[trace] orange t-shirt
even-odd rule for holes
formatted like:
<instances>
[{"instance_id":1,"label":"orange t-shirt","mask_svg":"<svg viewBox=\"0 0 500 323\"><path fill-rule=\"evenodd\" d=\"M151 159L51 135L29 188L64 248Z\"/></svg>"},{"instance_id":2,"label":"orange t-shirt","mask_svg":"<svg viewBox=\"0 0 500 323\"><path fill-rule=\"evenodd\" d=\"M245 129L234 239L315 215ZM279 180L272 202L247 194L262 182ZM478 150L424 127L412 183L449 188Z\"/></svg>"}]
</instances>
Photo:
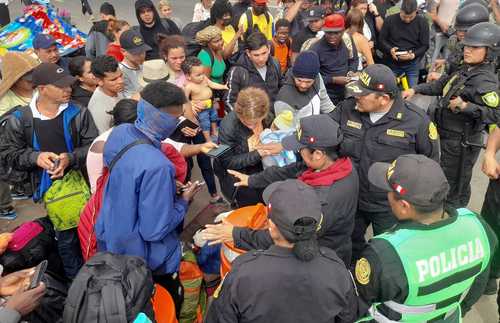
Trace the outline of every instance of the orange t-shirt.
<instances>
[{"instance_id":1,"label":"orange t-shirt","mask_svg":"<svg viewBox=\"0 0 500 323\"><path fill-rule=\"evenodd\" d=\"M274 52L274 57L279 61L281 69L281 72L284 73L287 71L291 57L292 52L291 49L291 45L288 41L283 44L280 43L274 39L273 38Z\"/></svg>"}]
</instances>

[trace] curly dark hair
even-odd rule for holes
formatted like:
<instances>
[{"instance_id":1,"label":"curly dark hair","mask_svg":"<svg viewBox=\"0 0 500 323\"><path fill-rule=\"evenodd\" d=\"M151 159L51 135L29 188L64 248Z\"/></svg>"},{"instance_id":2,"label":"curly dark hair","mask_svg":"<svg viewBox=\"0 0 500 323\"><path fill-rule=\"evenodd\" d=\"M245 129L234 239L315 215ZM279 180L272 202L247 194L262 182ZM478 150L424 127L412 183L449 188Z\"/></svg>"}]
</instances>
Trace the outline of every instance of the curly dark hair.
<instances>
[{"instance_id":1,"label":"curly dark hair","mask_svg":"<svg viewBox=\"0 0 500 323\"><path fill-rule=\"evenodd\" d=\"M201 61L198 57L192 56L188 57L185 60L181 65L181 70L182 70L184 74L189 75L191 74L192 67L197 66L202 66L202 62Z\"/></svg>"},{"instance_id":2,"label":"curly dark hair","mask_svg":"<svg viewBox=\"0 0 500 323\"><path fill-rule=\"evenodd\" d=\"M230 2L226 0L216 0L213 5L210 11L210 22L212 25L215 24L217 19L223 19L224 15L228 13L232 16L233 16L232 10L232 6Z\"/></svg>"}]
</instances>

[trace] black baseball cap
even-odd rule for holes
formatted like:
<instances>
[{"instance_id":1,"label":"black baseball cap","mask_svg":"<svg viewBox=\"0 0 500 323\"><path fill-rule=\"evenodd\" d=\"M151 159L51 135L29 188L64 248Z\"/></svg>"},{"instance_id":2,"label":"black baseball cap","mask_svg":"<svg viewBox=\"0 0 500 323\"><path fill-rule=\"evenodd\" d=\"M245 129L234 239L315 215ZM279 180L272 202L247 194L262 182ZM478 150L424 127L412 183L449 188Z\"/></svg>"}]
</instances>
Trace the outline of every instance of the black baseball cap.
<instances>
[{"instance_id":1,"label":"black baseball cap","mask_svg":"<svg viewBox=\"0 0 500 323\"><path fill-rule=\"evenodd\" d=\"M358 80L350 83L346 85L347 90L349 95L356 97L368 95L372 93L385 93L394 95L399 92L396 78L390 68L385 65L379 64L373 64L366 67L361 73Z\"/></svg>"},{"instance_id":2,"label":"black baseball cap","mask_svg":"<svg viewBox=\"0 0 500 323\"><path fill-rule=\"evenodd\" d=\"M269 217L289 242L294 242L308 238L318 229L322 222L323 218L321 207L321 202L313 188L301 181L296 179L289 179L284 181L274 182L265 189L263 193L263 199L268 207L269 213ZM311 224L310 232L305 232L306 228L297 221L303 218L311 218L316 222Z\"/></svg>"},{"instance_id":3,"label":"black baseball cap","mask_svg":"<svg viewBox=\"0 0 500 323\"><path fill-rule=\"evenodd\" d=\"M308 22L314 21L316 20L323 19L325 16L325 10L323 7L319 6L314 6L309 9L305 11L304 12L302 15L303 19Z\"/></svg>"},{"instance_id":4,"label":"black baseball cap","mask_svg":"<svg viewBox=\"0 0 500 323\"><path fill-rule=\"evenodd\" d=\"M320 149L324 148L335 147L339 145L343 138L341 134L339 124L327 115L312 115L301 119L298 128L293 134L283 138L282 143L284 150L297 151L303 148Z\"/></svg>"},{"instance_id":5,"label":"black baseball cap","mask_svg":"<svg viewBox=\"0 0 500 323\"><path fill-rule=\"evenodd\" d=\"M121 34L120 39L120 46L126 51L134 55L144 53L152 49L146 44L141 34L138 30L133 29L129 29Z\"/></svg>"},{"instance_id":6,"label":"black baseball cap","mask_svg":"<svg viewBox=\"0 0 500 323\"><path fill-rule=\"evenodd\" d=\"M417 206L438 206L442 204L446 198L449 190L449 184L441 167L437 162L423 155L408 154L398 157L392 164L388 163L376 162L369 168L368 177L369 181L374 185L383 190L389 192L393 191L399 194L401 198Z\"/></svg>"},{"instance_id":7,"label":"black baseball cap","mask_svg":"<svg viewBox=\"0 0 500 323\"><path fill-rule=\"evenodd\" d=\"M33 70L32 75L32 81L34 86L47 85L53 85L61 88L70 86L74 84L77 79L66 72L63 68L56 64L52 63L42 63Z\"/></svg>"}]
</instances>

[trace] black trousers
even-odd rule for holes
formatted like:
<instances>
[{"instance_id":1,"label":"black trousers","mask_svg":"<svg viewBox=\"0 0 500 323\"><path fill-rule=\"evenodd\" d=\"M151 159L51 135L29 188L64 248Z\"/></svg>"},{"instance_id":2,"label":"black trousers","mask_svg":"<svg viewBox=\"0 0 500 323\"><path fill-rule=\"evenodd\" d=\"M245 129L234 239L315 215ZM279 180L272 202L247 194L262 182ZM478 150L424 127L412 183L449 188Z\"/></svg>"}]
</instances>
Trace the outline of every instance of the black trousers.
<instances>
[{"instance_id":1,"label":"black trousers","mask_svg":"<svg viewBox=\"0 0 500 323\"><path fill-rule=\"evenodd\" d=\"M10 23L11 22L10 18L10 14L8 6L5 4L0 4L0 27L2 27Z\"/></svg>"},{"instance_id":2,"label":"black trousers","mask_svg":"<svg viewBox=\"0 0 500 323\"><path fill-rule=\"evenodd\" d=\"M486 193L484 202L481 210L481 214L485 221L488 223L495 233L498 239L500 239L500 179L496 180L490 180L490 182ZM495 279L500 278L500 248L497 248L495 253L492 256L490 271L490 278ZM500 316L500 289L499 289L497 298L498 310Z\"/></svg>"},{"instance_id":3,"label":"black trousers","mask_svg":"<svg viewBox=\"0 0 500 323\"><path fill-rule=\"evenodd\" d=\"M352 261L351 265L355 264L357 260L361 258L361 254L366 247L365 233L369 225L372 224L374 236L382 233L390 229L398 222L392 211L378 212L371 212L363 211L358 209L358 210L355 216L355 223L353 232L351 236L352 244Z\"/></svg>"},{"instance_id":4,"label":"black trousers","mask_svg":"<svg viewBox=\"0 0 500 323\"><path fill-rule=\"evenodd\" d=\"M177 319L180 315L181 307L183 302L184 296L184 291L182 285L180 281L179 273L174 273L172 274L153 275L153 281L163 287L168 291L172 298L175 306Z\"/></svg>"},{"instance_id":5,"label":"black trousers","mask_svg":"<svg viewBox=\"0 0 500 323\"><path fill-rule=\"evenodd\" d=\"M450 185L450 190L446 202L448 206L455 208L462 208L467 206L469 202L471 194L471 188L470 184L472 177L473 167L477 160L478 159L481 148L468 146L468 147L463 148L460 139L449 139L441 137L440 141L441 147L441 166ZM481 133L469 139L472 142L479 142L482 137ZM460 161L462 148L465 152L462 166ZM460 168L463 167L463 169L462 176L460 179Z\"/></svg>"}]
</instances>

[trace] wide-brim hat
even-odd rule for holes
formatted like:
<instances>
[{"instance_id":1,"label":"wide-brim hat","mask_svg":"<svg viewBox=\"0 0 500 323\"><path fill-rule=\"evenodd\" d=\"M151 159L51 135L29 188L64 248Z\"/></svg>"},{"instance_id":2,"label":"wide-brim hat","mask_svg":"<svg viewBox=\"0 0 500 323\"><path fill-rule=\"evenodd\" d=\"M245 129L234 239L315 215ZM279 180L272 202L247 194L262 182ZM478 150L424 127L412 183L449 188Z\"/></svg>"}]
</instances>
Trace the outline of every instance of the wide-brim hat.
<instances>
[{"instance_id":1,"label":"wide-brim hat","mask_svg":"<svg viewBox=\"0 0 500 323\"><path fill-rule=\"evenodd\" d=\"M143 67L143 71L142 76L138 77L138 82L141 87L144 87L153 81L162 80L167 81L169 78L169 70L164 60L160 59L154 59L156 60L151 60L144 62Z\"/></svg>"},{"instance_id":2,"label":"wide-brim hat","mask_svg":"<svg viewBox=\"0 0 500 323\"><path fill-rule=\"evenodd\" d=\"M2 59L2 67L1 71L2 77L0 84L0 97L4 96L7 91L20 79L26 74L32 71L36 67L40 64L40 62L27 53L21 52L8 52Z\"/></svg>"}]
</instances>

